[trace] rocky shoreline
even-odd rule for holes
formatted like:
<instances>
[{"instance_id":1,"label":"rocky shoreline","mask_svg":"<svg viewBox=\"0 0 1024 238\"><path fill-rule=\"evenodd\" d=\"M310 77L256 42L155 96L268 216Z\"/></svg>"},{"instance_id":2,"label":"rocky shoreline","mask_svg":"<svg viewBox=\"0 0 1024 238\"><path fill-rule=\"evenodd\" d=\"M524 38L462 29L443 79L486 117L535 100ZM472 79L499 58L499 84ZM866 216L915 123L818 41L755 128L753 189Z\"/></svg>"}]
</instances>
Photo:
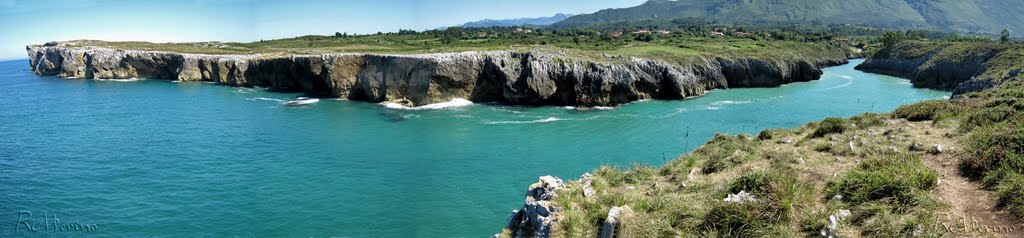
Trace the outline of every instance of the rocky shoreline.
<instances>
[{"instance_id":1,"label":"rocky shoreline","mask_svg":"<svg viewBox=\"0 0 1024 238\"><path fill-rule=\"evenodd\" d=\"M229 86L250 87L266 87L276 91L300 92L319 97L334 97L366 102L396 102L410 107L449 101L460 97L475 102L498 102L517 105L610 106L646 99L680 99L702 95L713 89L753 87L773 87L788 83L818 80L822 74L821 68L845 64L851 56L795 60L729 59L717 57L698 57L687 65L679 65L660 60L607 56L601 59L590 61L567 58L557 53L502 51L399 55L345 53L337 54L277 56L269 55L208 55L151 51L119 50L62 43L27 46L31 69L39 75L56 75L65 78L100 79L135 78L163 79L182 81L207 81Z\"/></svg>"},{"instance_id":2,"label":"rocky shoreline","mask_svg":"<svg viewBox=\"0 0 1024 238\"><path fill-rule=\"evenodd\" d=\"M890 49L885 49L866 59L864 63L858 65L855 69L867 72L889 75L909 79L915 87L927 88L953 91L953 97L972 92L976 92L991 88L1002 82L1015 79L1022 73L1018 70L1002 76L984 75L986 71L996 71L990 69L993 59L999 57L1005 49L1001 48L983 48L968 50L961 49L947 45L940 45L923 53L915 52L927 47L920 46L924 43L902 43Z\"/></svg>"}]
</instances>

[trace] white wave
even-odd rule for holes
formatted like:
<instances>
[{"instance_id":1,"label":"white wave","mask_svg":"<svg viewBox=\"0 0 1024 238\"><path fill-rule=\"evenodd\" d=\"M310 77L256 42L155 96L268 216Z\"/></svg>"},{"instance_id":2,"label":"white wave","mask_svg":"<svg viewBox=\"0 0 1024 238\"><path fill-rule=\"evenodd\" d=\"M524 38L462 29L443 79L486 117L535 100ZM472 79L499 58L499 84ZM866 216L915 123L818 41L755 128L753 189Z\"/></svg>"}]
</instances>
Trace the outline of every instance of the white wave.
<instances>
[{"instance_id":1,"label":"white wave","mask_svg":"<svg viewBox=\"0 0 1024 238\"><path fill-rule=\"evenodd\" d=\"M246 100L255 101L270 101L281 102L281 103L285 102L284 100L272 98L260 97L256 97L254 98L249 98Z\"/></svg>"},{"instance_id":2,"label":"white wave","mask_svg":"<svg viewBox=\"0 0 1024 238\"><path fill-rule=\"evenodd\" d=\"M853 78L851 77L849 78L847 78L847 82L844 84L832 87L819 90L815 90L815 92L827 91L836 89L843 88L850 86L853 84Z\"/></svg>"},{"instance_id":3,"label":"white wave","mask_svg":"<svg viewBox=\"0 0 1024 238\"><path fill-rule=\"evenodd\" d=\"M237 89L231 92L241 94L247 94L255 92L255 90L251 89Z\"/></svg>"},{"instance_id":4,"label":"white wave","mask_svg":"<svg viewBox=\"0 0 1024 238\"><path fill-rule=\"evenodd\" d=\"M578 110L582 111L593 110L611 110L615 109L615 107L605 106L584 107L566 106L564 107L564 109L571 110Z\"/></svg>"},{"instance_id":5,"label":"white wave","mask_svg":"<svg viewBox=\"0 0 1024 238\"><path fill-rule=\"evenodd\" d=\"M853 76L847 75L840 75L841 78L850 80L854 79Z\"/></svg>"},{"instance_id":6,"label":"white wave","mask_svg":"<svg viewBox=\"0 0 1024 238\"><path fill-rule=\"evenodd\" d=\"M460 107L468 106L474 103L470 101L465 99L460 98L456 98L448 102L429 104L417 107L409 107L401 104L390 102L383 102L379 104L385 107L391 109L414 110L423 110L442 109Z\"/></svg>"},{"instance_id":7,"label":"white wave","mask_svg":"<svg viewBox=\"0 0 1024 238\"><path fill-rule=\"evenodd\" d=\"M293 100L284 102L281 104L287 106L296 107L303 106L312 104L317 103L321 100L314 98L300 97Z\"/></svg>"},{"instance_id":8,"label":"white wave","mask_svg":"<svg viewBox=\"0 0 1024 238\"><path fill-rule=\"evenodd\" d=\"M709 106L707 107L706 108L706 109L711 110L717 110L721 109L721 107Z\"/></svg>"},{"instance_id":9,"label":"white wave","mask_svg":"<svg viewBox=\"0 0 1024 238\"><path fill-rule=\"evenodd\" d=\"M521 124L540 123L544 123L558 121L567 120L565 119L554 117L547 117L549 118L535 120L525 121L487 121L482 123L487 124L492 124L490 125L499 124Z\"/></svg>"},{"instance_id":10,"label":"white wave","mask_svg":"<svg viewBox=\"0 0 1024 238\"><path fill-rule=\"evenodd\" d=\"M727 100L724 100L720 101L716 101L709 104L717 106L725 105L742 104L746 104L754 102L752 101L737 101Z\"/></svg>"},{"instance_id":11,"label":"white wave","mask_svg":"<svg viewBox=\"0 0 1024 238\"><path fill-rule=\"evenodd\" d=\"M121 82L130 82L139 81L142 79L134 78L130 78L126 79L95 79L93 80L100 81L104 81Z\"/></svg>"},{"instance_id":12,"label":"white wave","mask_svg":"<svg viewBox=\"0 0 1024 238\"><path fill-rule=\"evenodd\" d=\"M909 85L913 85L913 83L908 80L904 80L897 82L900 84Z\"/></svg>"}]
</instances>

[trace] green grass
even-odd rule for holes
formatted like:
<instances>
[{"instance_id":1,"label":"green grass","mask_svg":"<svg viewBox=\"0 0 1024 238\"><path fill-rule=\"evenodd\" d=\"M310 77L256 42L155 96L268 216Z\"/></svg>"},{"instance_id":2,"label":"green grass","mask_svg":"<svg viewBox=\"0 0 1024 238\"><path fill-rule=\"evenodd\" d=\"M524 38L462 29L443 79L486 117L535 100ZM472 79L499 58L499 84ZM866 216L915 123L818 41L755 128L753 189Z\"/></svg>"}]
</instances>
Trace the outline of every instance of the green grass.
<instances>
[{"instance_id":1,"label":"green grass","mask_svg":"<svg viewBox=\"0 0 1024 238\"><path fill-rule=\"evenodd\" d=\"M658 59L679 63L689 63L701 57L720 57L730 59L755 58L770 61L801 59L811 60L844 58L851 50L825 43L757 40L753 39L724 37L659 36L658 40L648 42L631 40L632 35L610 40L584 39L585 43L575 44L570 37L549 34L541 35L508 33L504 32L481 36L471 34L461 35L460 39L448 40L443 36L423 33L417 34L398 34L364 35L343 37L323 36L309 36L244 43L199 42L191 43L108 42L104 41L83 40L68 42L80 46L91 46L127 50L139 50L210 54L261 54L268 55L353 53L413 54L503 50L553 52L569 58L582 60L603 61L614 55Z\"/></svg>"},{"instance_id":2,"label":"green grass","mask_svg":"<svg viewBox=\"0 0 1024 238\"><path fill-rule=\"evenodd\" d=\"M923 199L922 194L926 194L936 186L937 176L936 172L924 166L918 157L904 154L890 154L867 159L859 164L857 169L851 171L836 181L829 184L826 193L829 198L841 194L845 203L854 207L868 203L879 203L889 205L896 212L904 212L921 203Z\"/></svg>"},{"instance_id":3,"label":"green grass","mask_svg":"<svg viewBox=\"0 0 1024 238\"><path fill-rule=\"evenodd\" d=\"M847 127L847 123L845 119L833 117L829 117L831 118L827 118L820 123L818 125L814 132L811 135L812 138L818 138L826 136L826 135L843 133Z\"/></svg>"},{"instance_id":4,"label":"green grass","mask_svg":"<svg viewBox=\"0 0 1024 238\"><path fill-rule=\"evenodd\" d=\"M628 205L636 212L621 228L626 237L779 237L818 236L828 224L828 217L840 210L849 210L853 215L840 223L841 236L853 232L866 237L935 237L972 235L944 233L941 213L949 208L933 195L938 185L938 173L925 165L925 147L918 151L907 151L907 147L917 141L922 123L910 124L902 119L917 121L935 120L931 125L946 132L943 137L959 141L947 156L960 159L961 173L984 183L996 195L1000 206L1015 215L1024 217L1024 117L1018 112L1024 108L1024 82L1009 82L989 90L966 94L964 99L926 101L901 107L890 114L867 113L848 118L830 118L793 129L771 129L760 132L757 136L719 134L695 151L668 162L660 168L636 165L626 170L605 166L595 171L592 184L597 193L594 197L584 197L578 184L573 184L556 198L562 214L555 232L560 237L595 237L610 207ZM740 203L724 202L722 198L740 191L752 193L757 201ZM927 155L928 160L937 155Z\"/></svg>"},{"instance_id":5,"label":"green grass","mask_svg":"<svg viewBox=\"0 0 1024 238\"><path fill-rule=\"evenodd\" d=\"M696 150L693 155L705 161L702 171L705 173L714 173L729 168L747 161L752 158L753 144L750 137L745 135L733 136L718 134L703 147Z\"/></svg>"},{"instance_id":6,"label":"green grass","mask_svg":"<svg viewBox=\"0 0 1024 238\"><path fill-rule=\"evenodd\" d=\"M930 100L928 101L906 105L899 107L892 113L893 117L906 119L909 121L918 121L933 120L942 112L949 109L952 104L947 100Z\"/></svg>"}]
</instances>

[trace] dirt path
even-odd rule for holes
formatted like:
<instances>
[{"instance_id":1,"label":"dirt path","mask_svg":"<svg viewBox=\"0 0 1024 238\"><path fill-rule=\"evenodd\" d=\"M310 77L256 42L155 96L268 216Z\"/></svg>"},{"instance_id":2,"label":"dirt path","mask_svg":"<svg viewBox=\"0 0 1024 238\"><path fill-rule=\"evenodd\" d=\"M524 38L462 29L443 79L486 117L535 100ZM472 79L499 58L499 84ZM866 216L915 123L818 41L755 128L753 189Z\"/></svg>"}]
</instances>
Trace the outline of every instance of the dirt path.
<instances>
[{"instance_id":1,"label":"dirt path","mask_svg":"<svg viewBox=\"0 0 1024 238\"><path fill-rule=\"evenodd\" d=\"M923 160L925 165L939 172L940 181L937 191L936 197L950 205L946 215L940 218L941 228L946 230L957 236L968 237L986 236L991 237L1024 237L1024 223L996 207L997 201L992 191L987 190L979 183L973 182L959 174L957 152L959 148L953 138L949 138L943 135L952 129L937 129L931 126L931 122L908 123L911 134L915 135L926 151L930 150L936 144L944 146L943 152L938 154L926 153Z\"/></svg>"}]
</instances>

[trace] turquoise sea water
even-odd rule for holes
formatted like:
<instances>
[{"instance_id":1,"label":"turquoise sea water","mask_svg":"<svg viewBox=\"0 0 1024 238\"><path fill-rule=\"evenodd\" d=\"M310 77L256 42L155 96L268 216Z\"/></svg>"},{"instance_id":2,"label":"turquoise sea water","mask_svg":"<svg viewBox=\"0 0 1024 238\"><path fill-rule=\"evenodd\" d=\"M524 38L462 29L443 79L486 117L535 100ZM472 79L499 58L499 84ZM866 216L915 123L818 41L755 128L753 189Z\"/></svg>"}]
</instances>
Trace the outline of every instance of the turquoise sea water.
<instances>
[{"instance_id":1,"label":"turquoise sea water","mask_svg":"<svg viewBox=\"0 0 1024 238\"><path fill-rule=\"evenodd\" d=\"M950 93L912 88L907 80L855 71L852 64L827 69L822 80L774 88L718 90L703 97L679 101L643 101L605 110L581 110L559 107L518 107L482 104L435 110L389 109L376 104L325 99L305 107L282 107L279 102L301 95L266 92L262 90L160 80L118 81L66 80L29 73L27 61L0 62L0 236L41 236L83 233L116 236L191 236L386 237L487 236L499 232L511 210L522 204L526 187L544 174L572 179L601 165L627 166L632 162L657 166L704 143L716 133L754 133L767 128L794 127L830 116L850 116L869 111L886 112L906 103L945 97ZM94 226L95 231L59 231L43 216ZM37 232L27 231L21 220L37 225Z\"/></svg>"}]
</instances>

